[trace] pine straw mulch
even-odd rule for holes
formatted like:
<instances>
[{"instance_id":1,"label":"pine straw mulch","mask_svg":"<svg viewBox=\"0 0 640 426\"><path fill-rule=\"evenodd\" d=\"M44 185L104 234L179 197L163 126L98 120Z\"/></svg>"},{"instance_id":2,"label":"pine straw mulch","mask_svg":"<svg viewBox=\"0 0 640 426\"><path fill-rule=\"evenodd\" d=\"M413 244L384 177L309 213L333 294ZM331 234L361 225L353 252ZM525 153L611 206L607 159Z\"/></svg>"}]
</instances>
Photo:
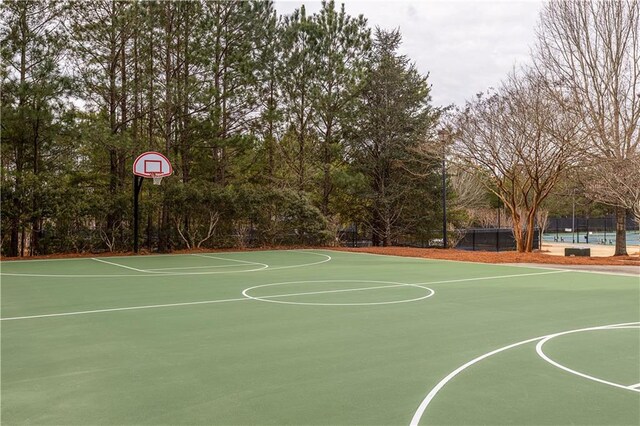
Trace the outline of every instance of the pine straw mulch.
<instances>
[{"instance_id":1,"label":"pine straw mulch","mask_svg":"<svg viewBox=\"0 0 640 426\"><path fill-rule=\"evenodd\" d=\"M171 254L207 253L224 252L241 252L245 251L307 249L313 248L320 249L327 249L350 252L359 252L376 254L462 261L488 263L528 263L574 265L633 265L640 266L640 257L636 256L601 257L567 257L550 255L543 252L526 253L510 252L492 252L470 251L451 249L450 250L402 247L368 247L362 248L328 247L288 246L274 246L270 247L248 248L201 249L171 251ZM57 259L119 256L133 256L134 252L104 252L100 253L76 253L56 254L28 257L1 257L1 261L14 260L39 259ZM158 254L141 250L140 255Z\"/></svg>"},{"instance_id":2,"label":"pine straw mulch","mask_svg":"<svg viewBox=\"0 0 640 426\"><path fill-rule=\"evenodd\" d=\"M640 257L636 256L592 257L569 257L549 255L542 252L527 253L509 252L494 252L468 251L452 249L436 249L401 247L376 247L354 248L339 247L332 250L388 255L450 260L487 263L527 263L573 265L640 265Z\"/></svg>"}]
</instances>

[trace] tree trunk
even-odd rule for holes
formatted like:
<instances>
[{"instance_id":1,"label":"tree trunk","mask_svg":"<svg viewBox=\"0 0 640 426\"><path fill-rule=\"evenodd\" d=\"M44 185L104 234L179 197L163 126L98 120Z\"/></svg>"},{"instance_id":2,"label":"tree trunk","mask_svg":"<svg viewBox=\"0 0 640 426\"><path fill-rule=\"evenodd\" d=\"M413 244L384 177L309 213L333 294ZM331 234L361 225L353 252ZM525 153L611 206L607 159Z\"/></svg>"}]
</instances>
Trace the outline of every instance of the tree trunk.
<instances>
[{"instance_id":1,"label":"tree trunk","mask_svg":"<svg viewBox=\"0 0 640 426\"><path fill-rule=\"evenodd\" d=\"M267 174L270 182L274 182L275 178L275 149L274 126L273 112L275 109L275 83L273 77L272 78L269 87L269 98L267 110L268 110L268 133L266 138L267 148L267 155L268 159L267 164ZM272 75L275 73L272 70Z\"/></svg>"},{"instance_id":2,"label":"tree trunk","mask_svg":"<svg viewBox=\"0 0 640 426\"><path fill-rule=\"evenodd\" d=\"M330 173L331 155L332 125L333 127L332 119L328 119L327 128L323 145L323 194L321 206L321 211L326 217L329 213L329 202L331 191L331 177Z\"/></svg>"},{"instance_id":3,"label":"tree trunk","mask_svg":"<svg viewBox=\"0 0 640 426\"><path fill-rule=\"evenodd\" d=\"M372 246L380 246L381 241L380 228L380 218L379 214L377 210L373 212L374 218L373 216L372 231Z\"/></svg>"},{"instance_id":4,"label":"tree trunk","mask_svg":"<svg viewBox=\"0 0 640 426\"><path fill-rule=\"evenodd\" d=\"M118 95L116 85L118 59L116 37L116 22L115 1L111 1L111 8L110 36L109 43L109 62L107 68L109 84L108 103L110 133L114 136L117 132L117 113ZM111 194L112 200L116 198L117 193L119 168L118 165L118 153L116 148L112 146L109 149L109 163L110 167L109 172L109 193ZM112 236L117 220L116 213L110 210L107 214L106 234Z\"/></svg>"},{"instance_id":5,"label":"tree trunk","mask_svg":"<svg viewBox=\"0 0 640 426\"><path fill-rule=\"evenodd\" d=\"M28 5L23 3L23 7L20 11L20 39L22 42L20 48L20 86L18 106L20 119L22 123L26 123L25 111L26 97L24 88L26 81L27 65L26 63L27 45L25 41L29 33L27 25L26 13ZM13 198L14 212L15 216L12 220L10 250L10 255L16 257L19 255L23 256L24 239L20 232L21 226L20 221L23 211L22 201L18 195ZM18 194L22 189L22 173L24 165L24 149L26 137L24 133L24 127L21 127L21 131L18 140L16 150L16 176L15 189Z\"/></svg>"},{"instance_id":6,"label":"tree trunk","mask_svg":"<svg viewBox=\"0 0 640 426\"><path fill-rule=\"evenodd\" d=\"M522 228L520 215L515 211L515 208L510 208L512 217L513 225L513 231L514 237L516 244L516 250L521 253L525 252L525 246L526 248L524 234Z\"/></svg>"},{"instance_id":7,"label":"tree trunk","mask_svg":"<svg viewBox=\"0 0 640 426\"><path fill-rule=\"evenodd\" d=\"M526 236L525 243L525 252L533 252L533 245L535 234L535 210L533 210L528 213L527 218Z\"/></svg>"},{"instance_id":8,"label":"tree trunk","mask_svg":"<svg viewBox=\"0 0 640 426\"><path fill-rule=\"evenodd\" d=\"M171 86L173 82L172 75L172 62L173 18L172 3L166 1L165 6L165 16L166 20L165 27L165 67L164 71L165 75L165 97L164 120L165 154L169 154L171 147L172 126L173 122L172 116L173 108L173 103ZM169 208L167 204L163 202L162 209L158 248L160 252L165 252L170 251L170 219Z\"/></svg>"},{"instance_id":9,"label":"tree trunk","mask_svg":"<svg viewBox=\"0 0 640 426\"><path fill-rule=\"evenodd\" d=\"M616 240L615 251L614 256L627 256L626 243L626 210L621 207L616 207Z\"/></svg>"},{"instance_id":10,"label":"tree trunk","mask_svg":"<svg viewBox=\"0 0 640 426\"><path fill-rule=\"evenodd\" d=\"M14 217L11 221L11 226L10 245L9 254L8 252L9 257L17 257L19 248L19 221L18 217Z\"/></svg>"}]
</instances>

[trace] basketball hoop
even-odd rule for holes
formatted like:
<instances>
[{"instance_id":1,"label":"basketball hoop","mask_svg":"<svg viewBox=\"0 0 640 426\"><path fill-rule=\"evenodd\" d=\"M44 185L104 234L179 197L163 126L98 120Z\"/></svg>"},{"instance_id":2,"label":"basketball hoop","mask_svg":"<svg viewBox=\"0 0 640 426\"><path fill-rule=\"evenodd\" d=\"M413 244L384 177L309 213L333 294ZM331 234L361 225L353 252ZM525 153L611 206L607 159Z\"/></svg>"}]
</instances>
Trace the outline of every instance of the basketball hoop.
<instances>
[{"instance_id":1,"label":"basketball hoop","mask_svg":"<svg viewBox=\"0 0 640 426\"><path fill-rule=\"evenodd\" d=\"M134 203L134 207L133 245L134 253L138 253L139 229L139 194L141 190L144 178L151 178L154 185L160 185L163 177L170 176L173 172L171 164L167 158L161 153L153 151L141 153L134 161L133 165L134 183L133 187Z\"/></svg>"},{"instance_id":2,"label":"basketball hoop","mask_svg":"<svg viewBox=\"0 0 640 426\"><path fill-rule=\"evenodd\" d=\"M163 177L170 176L173 172L172 167L168 159L162 153L150 151L152 152L146 152L138 156L133 163L133 173L144 178L153 178L153 185L160 185Z\"/></svg>"}]
</instances>

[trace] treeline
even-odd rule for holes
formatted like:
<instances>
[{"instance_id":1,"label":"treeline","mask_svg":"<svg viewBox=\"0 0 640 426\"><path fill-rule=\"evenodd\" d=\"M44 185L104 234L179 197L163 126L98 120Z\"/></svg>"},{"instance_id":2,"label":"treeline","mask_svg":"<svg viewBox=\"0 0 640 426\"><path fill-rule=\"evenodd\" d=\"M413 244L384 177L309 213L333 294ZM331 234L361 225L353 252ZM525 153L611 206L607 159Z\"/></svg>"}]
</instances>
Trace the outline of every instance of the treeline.
<instances>
[{"instance_id":1,"label":"treeline","mask_svg":"<svg viewBox=\"0 0 640 426\"><path fill-rule=\"evenodd\" d=\"M335 242L342 230L354 223L378 245L387 245L406 235L427 239L440 228L438 160L425 149L441 112L430 105L430 85L407 58L399 54L400 32L369 28L364 16L352 17L332 2L323 3L320 12L308 16L303 7L288 16L278 17L272 2L190 1L109 1L71 2L5 1L1 6L2 71L2 254L12 256L74 251L130 250L132 242L132 160L147 149L161 151L171 159L175 173L158 187L146 181L141 194L141 242L148 250L276 244L323 244Z\"/></svg>"}]
</instances>

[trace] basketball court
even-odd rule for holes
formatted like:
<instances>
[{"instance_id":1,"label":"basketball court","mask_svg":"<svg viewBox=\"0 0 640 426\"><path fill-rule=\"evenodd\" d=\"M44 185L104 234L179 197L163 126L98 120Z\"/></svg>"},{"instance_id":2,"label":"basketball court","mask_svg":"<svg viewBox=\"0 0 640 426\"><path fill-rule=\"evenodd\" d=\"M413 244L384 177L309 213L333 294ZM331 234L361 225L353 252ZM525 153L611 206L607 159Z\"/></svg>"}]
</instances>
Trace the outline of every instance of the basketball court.
<instances>
[{"instance_id":1,"label":"basketball court","mask_svg":"<svg viewBox=\"0 0 640 426\"><path fill-rule=\"evenodd\" d=\"M570 424L637 424L640 414L640 282L637 276L618 274L432 260L321 250L291 250L18 261L2 262L2 419L4 424Z\"/></svg>"}]
</instances>

